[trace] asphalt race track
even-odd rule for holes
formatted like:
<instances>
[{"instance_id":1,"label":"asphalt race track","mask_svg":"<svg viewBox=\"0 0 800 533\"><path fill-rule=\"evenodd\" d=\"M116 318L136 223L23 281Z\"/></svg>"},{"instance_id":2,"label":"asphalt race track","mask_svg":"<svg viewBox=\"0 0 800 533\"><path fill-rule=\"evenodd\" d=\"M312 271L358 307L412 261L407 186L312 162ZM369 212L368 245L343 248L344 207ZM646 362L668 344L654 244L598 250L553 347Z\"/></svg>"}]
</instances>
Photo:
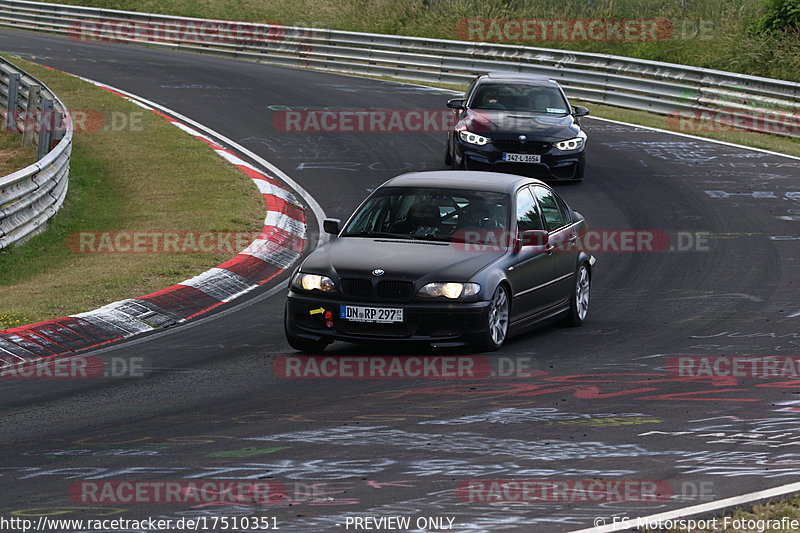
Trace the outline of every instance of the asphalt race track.
<instances>
[{"instance_id":1,"label":"asphalt race track","mask_svg":"<svg viewBox=\"0 0 800 533\"><path fill-rule=\"evenodd\" d=\"M500 352L476 356L496 372L479 379L318 379L277 377L273 362L294 352L285 343L282 324L284 291L229 311L92 353L107 359L143 360L149 374L141 379L38 380L12 379L2 381L0 516L74 518L274 517L281 532L354 531L353 517L410 517L413 531L418 517L452 517L452 531L574 531L616 516L643 516L792 482L800 472L799 375L735 377L681 374L668 364L676 356L800 356L800 160L607 122L585 119L590 142L585 182L555 187L597 229L667 232L669 247L651 253L599 250L588 322L581 329L547 327L508 342ZM274 128L275 106L443 110L449 94L438 90L318 72L287 69L212 57L0 30L0 50L117 87L164 105L225 135L279 167L315 197L328 216L345 218L374 186L403 171L442 169L442 132L348 133L288 133ZM75 496L86 484L125 481L210 481L269 481L286 496L270 502L88 503ZM484 490L462 490L475 480L568 481L562 493L520 502ZM469 353L395 347L357 347L336 343L325 353L340 356L473 355ZM621 482L625 490L586 495L575 488L588 481ZM504 375L512 364L529 375Z\"/></svg>"}]
</instances>

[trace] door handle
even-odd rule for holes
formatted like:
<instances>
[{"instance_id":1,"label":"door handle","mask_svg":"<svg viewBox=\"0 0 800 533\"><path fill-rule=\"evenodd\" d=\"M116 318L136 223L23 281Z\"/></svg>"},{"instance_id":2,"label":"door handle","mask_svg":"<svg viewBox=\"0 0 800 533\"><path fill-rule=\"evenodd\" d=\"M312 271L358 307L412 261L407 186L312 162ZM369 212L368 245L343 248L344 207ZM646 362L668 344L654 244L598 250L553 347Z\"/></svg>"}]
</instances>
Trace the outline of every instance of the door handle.
<instances>
[{"instance_id":1,"label":"door handle","mask_svg":"<svg viewBox=\"0 0 800 533\"><path fill-rule=\"evenodd\" d=\"M569 237L566 241L567 246L570 247L576 244L577 238L577 234L573 233Z\"/></svg>"}]
</instances>

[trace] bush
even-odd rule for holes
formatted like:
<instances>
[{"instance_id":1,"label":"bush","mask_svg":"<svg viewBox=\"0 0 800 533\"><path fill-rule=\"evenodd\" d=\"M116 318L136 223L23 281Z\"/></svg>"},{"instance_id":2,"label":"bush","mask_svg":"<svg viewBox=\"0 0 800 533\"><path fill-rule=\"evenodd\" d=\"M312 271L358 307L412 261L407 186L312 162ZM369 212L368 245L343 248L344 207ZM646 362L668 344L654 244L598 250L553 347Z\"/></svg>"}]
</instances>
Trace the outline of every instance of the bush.
<instances>
[{"instance_id":1,"label":"bush","mask_svg":"<svg viewBox=\"0 0 800 533\"><path fill-rule=\"evenodd\" d=\"M760 30L768 32L792 30L796 31L800 30L800 0L766 0L765 6L766 12L760 21Z\"/></svg>"}]
</instances>

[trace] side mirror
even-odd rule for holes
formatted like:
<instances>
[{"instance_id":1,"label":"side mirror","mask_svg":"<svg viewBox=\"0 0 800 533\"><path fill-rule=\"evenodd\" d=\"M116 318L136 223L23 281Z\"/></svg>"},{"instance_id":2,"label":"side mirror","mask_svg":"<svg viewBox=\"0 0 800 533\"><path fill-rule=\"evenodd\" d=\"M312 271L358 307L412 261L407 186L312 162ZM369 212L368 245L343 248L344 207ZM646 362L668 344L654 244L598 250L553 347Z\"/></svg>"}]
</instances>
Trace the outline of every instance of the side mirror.
<instances>
[{"instance_id":1,"label":"side mirror","mask_svg":"<svg viewBox=\"0 0 800 533\"><path fill-rule=\"evenodd\" d=\"M525 246L547 246L549 243L549 233L545 230L526 230L519 234L515 242L515 251L518 252Z\"/></svg>"},{"instance_id":2,"label":"side mirror","mask_svg":"<svg viewBox=\"0 0 800 533\"><path fill-rule=\"evenodd\" d=\"M341 219L329 218L323 221L323 228L324 232L330 234L334 235L338 235L340 229Z\"/></svg>"},{"instance_id":3,"label":"side mirror","mask_svg":"<svg viewBox=\"0 0 800 533\"><path fill-rule=\"evenodd\" d=\"M464 99L460 99L456 98L458 99L452 99L447 102L447 107L453 109L464 109L465 107L465 101Z\"/></svg>"},{"instance_id":4,"label":"side mirror","mask_svg":"<svg viewBox=\"0 0 800 533\"><path fill-rule=\"evenodd\" d=\"M574 106L573 109L573 116L578 117L589 115L590 113L589 109L583 106Z\"/></svg>"}]
</instances>

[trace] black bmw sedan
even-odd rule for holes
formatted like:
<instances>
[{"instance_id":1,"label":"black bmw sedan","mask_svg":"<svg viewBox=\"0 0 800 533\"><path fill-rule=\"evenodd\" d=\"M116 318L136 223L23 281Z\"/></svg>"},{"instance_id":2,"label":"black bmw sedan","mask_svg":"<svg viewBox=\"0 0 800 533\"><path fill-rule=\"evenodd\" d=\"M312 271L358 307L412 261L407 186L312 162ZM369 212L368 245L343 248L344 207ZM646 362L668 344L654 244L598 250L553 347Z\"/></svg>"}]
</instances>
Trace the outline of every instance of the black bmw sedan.
<instances>
[{"instance_id":1,"label":"black bmw sedan","mask_svg":"<svg viewBox=\"0 0 800 533\"><path fill-rule=\"evenodd\" d=\"M325 219L324 229L332 239L309 255L292 275L285 311L285 331L290 346L303 352L318 352L335 340L355 342L421 341L437 346L470 345L483 350L497 350L510 334L552 318L579 326L587 315L594 257L578 249L578 236L587 230L586 221L543 182L519 176L471 171L435 171L404 174L385 182L368 197L342 227L338 219Z\"/></svg>"},{"instance_id":2,"label":"black bmw sedan","mask_svg":"<svg viewBox=\"0 0 800 533\"><path fill-rule=\"evenodd\" d=\"M496 171L517 174L544 179L562 179L580 181L584 178L585 155L587 136L580 127L579 117L589 114L588 108L580 106L572 107L558 83L542 76L517 73L490 73L478 77L471 83L463 98L451 99L447 104L457 115L457 124L448 134L444 162L456 169Z\"/></svg>"}]
</instances>

